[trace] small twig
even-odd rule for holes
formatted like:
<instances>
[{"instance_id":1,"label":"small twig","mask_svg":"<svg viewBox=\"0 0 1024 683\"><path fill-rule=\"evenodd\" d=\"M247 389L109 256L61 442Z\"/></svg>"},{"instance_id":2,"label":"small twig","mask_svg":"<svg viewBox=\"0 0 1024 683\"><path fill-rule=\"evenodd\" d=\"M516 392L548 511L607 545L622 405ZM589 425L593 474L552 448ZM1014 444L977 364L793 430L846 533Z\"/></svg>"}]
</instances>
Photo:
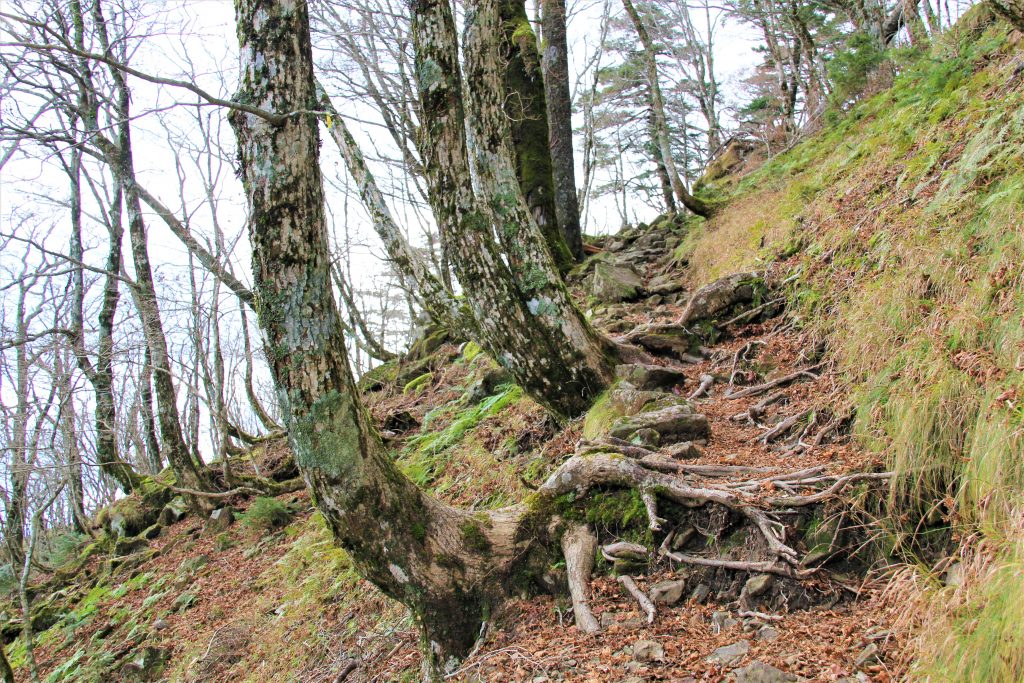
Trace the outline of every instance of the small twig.
<instances>
[{"instance_id":1,"label":"small twig","mask_svg":"<svg viewBox=\"0 0 1024 683\"><path fill-rule=\"evenodd\" d=\"M762 311L785 300L781 297L771 301L765 302L765 303L741 313L718 327L725 328L737 323L744 322L754 317Z\"/></svg>"},{"instance_id":2,"label":"small twig","mask_svg":"<svg viewBox=\"0 0 1024 683\"><path fill-rule=\"evenodd\" d=\"M812 409L807 409L791 416L785 419L768 431L749 440L752 443L760 441L767 444L781 436L787 432L798 422L803 419L812 412Z\"/></svg>"},{"instance_id":3,"label":"small twig","mask_svg":"<svg viewBox=\"0 0 1024 683\"><path fill-rule=\"evenodd\" d=\"M819 378L819 375L814 375L812 371L817 369L824 365L823 362L805 369L800 370L759 385L752 386L726 396L725 398L732 400L745 397L757 395L776 387L793 381L802 377L807 377L815 380Z\"/></svg>"},{"instance_id":4,"label":"small twig","mask_svg":"<svg viewBox=\"0 0 1024 683\"><path fill-rule=\"evenodd\" d=\"M647 617L647 623L653 623L656 612L655 606L651 601L637 586L633 579L627 575L621 575L617 579L629 593L636 600Z\"/></svg>"}]
</instances>

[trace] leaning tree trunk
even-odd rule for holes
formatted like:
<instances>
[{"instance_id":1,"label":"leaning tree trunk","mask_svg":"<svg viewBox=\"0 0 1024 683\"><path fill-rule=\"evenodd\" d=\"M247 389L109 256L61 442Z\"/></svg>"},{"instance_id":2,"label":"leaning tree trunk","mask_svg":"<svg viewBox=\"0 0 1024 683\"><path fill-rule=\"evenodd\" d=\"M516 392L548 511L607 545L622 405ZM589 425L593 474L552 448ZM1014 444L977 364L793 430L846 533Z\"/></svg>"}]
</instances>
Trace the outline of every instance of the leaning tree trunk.
<instances>
[{"instance_id":1,"label":"leaning tree trunk","mask_svg":"<svg viewBox=\"0 0 1024 683\"><path fill-rule=\"evenodd\" d=\"M109 231L108 250L98 323L98 342L95 366L85 350L84 325L84 302L85 294L83 270L79 265L73 273L72 342L78 366L93 387L95 404L94 410L97 464L102 472L117 482L126 494L140 488L142 477L120 456L117 441L116 405L113 394L113 327L120 294L119 290L122 261L122 194L117 184L104 221ZM74 150L69 173L71 184L71 256L80 262L84 260L82 236L81 150ZM98 102L91 79L90 65L83 59L78 62L79 85L83 93L82 100L90 104L79 112L89 132L98 130ZM70 0L74 45L81 50L85 50L83 13L80 0Z\"/></svg>"},{"instance_id":2,"label":"leaning tree trunk","mask_svg":"<svg viewBox=\"0 0 1024 683\"><path fill-rule=\"evenodd\" d=\"M336 539L349 553L361 573L387 594L410 607L421 630L428 669L434 675L471 647L487 614L507 597L514 569L527 558L523 546L516 546L517 514L471 514L446 507L426 495L398 471L360 405L349 366L341 321L332 290L316 115L296 113L277 127L256 116L235 112L229 117L237 136L243 182L249 204L255 290L271 370L279 392L296 461ZM307 9L304 1L236 0L237 28L242 57L238 102L255 102L280 113L316 109Z\"/></svg>"},{"instance_id":3,"label":"leaning tree trunk","mask_svg":"<svg viewBox=\"0 0 1024 683\"><path fill-rule=\"evenodd\" d=\"M476 180L482 197L475 194L466 139L455 26L450 7L442 0L416 0L412 6L413 37L421 111L424 165L431 193L442 200L434 207L438 223L453 253L453 264L476 320L480 344L502 365L530 395L562 419L582 414L610 380L614 350L609 342L595 333L573 304L521 193L511 157L507 116L503 108L502 63L499 55L498 12L494 2L471 8L467 17L466 80L470 85L471 124L474 143ZM491 235L497 234L500 250Z\"/></svg>"},{"instance_id":4,"label":"leaning tree trunk","mask_svg":"<svg viewBox=\"0 0 1024 683\"><path fill-rule=\"evenodd\" d=\"M326 113L325 122L332 138L338 146L350 175L357 185L364 206L369 213L390 260L396 269L415 282L418 296L433 320L456 335L469 335L471 325L465 312L450 292L429 268L426 262L411 246L397 224L367 164L359 147L342 117L337 111L325 90L318 84L319 108Z\"/></svg>"},{"instance_id":5,"label":"leaning tree trunk","mask_svg":"<svg viewBox=\"0 0 1024 683\"><path fill-rule=\"evenodd\" d=\"M563 237L558 220L552 156L549 144L548 114L540 56L537 49L537 40L529 21L524 0L498 0L499 25L494 28L500 31L500 58L503 65L500 89L503 93L502 106L508 118L508 127L511 137L511 150L519 186L534 219L541 231L560 271L565 272L573 265L574 255Z\"/></svg>"},{"instance_id":6,"label":"leaning tree trunk","mask_svg":"<svg viewBox=\"0 0 1024 683\"><path fill-rule=\"evenodd\" d=\"M542 20L544 45L543 65L549 135L549 143L553 172L555 211L559 229L571 253L578 262L584 257L576 184L572 132L572 98L569 80L565 0L542 0Z\"/></svg>"},{"instance_id":7,"label":"leaning tree trunk","mask_svg":"<svg viewBox=\"0 0 1024 683\"><path fill-rule=\"evenodd\" d=\"M124 201L128 218L128 232L135 267L136 283L132 293L141 319L144 336L152 357L158 421L168 461L173 468L178 486L197 491L212 491L205 470L199 468L190 455L182 434L167 342L161 319L148 251L146 228L141 206L142 202L134 170L130 117L130 93L123 72L112 66L108 71L114 86L118 141L115 148L100 135L96 139L124 196ZM101 3L97 0L91 8L102 50L113 58ZM205 510L211 506L206 499L190 496L193 507Z\"/></svg>"},{"instance_id":8,"label":"leaning tree trunk","mask_svg":"<svg viewBox=\"0 0 1024 683\"><path fill-rule=\"evenodd\" d=\"M660 87L655 47L640 16L631 0L622 0L624 8L632 23L643 48L643 56L649 88L650 103L653 113L655 141L677 199L688 209L696 215L707 217L711 214L710 207L703 201L694 196L687 190L680 177L672 155L671 143L663 96Z\"/></svg>"}]
</instances>

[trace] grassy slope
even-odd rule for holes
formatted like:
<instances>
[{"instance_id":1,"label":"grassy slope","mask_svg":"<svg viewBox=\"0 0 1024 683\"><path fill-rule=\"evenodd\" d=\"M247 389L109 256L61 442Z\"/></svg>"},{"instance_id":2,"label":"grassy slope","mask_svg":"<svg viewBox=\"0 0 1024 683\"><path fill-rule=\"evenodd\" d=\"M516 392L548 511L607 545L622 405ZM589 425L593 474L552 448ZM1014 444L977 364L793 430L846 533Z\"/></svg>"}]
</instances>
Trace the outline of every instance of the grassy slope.
<instances>
[{"instance_id":1,"label":"grassy slope","mask_svg":"<svg viewBox=\"0 0 1024 683\"><path fill-rule=\"evenodd\" d=\"M1024 590L1019 509L1024 487L1024 77L1021 73L1021 36L989 24L975 11L926 55L907 56L893 87L861 103L822 132L726 189L731 199L723 213L696 230L684 247L694 285L747 266L773 264L786 276L793 314L801 325L827 339L857 407L856 431L861 442L903 475L893 489L888 509L896 528L912 529L919 519L950 519L963 537L978 529L986 536L984 559L968 551L973 577L988 576L983 590L976 581L942 591L947 609L932 607L917 674L935 680L1024 680L1024 612L1018 597Z\"/></svg>"}]
</instances>

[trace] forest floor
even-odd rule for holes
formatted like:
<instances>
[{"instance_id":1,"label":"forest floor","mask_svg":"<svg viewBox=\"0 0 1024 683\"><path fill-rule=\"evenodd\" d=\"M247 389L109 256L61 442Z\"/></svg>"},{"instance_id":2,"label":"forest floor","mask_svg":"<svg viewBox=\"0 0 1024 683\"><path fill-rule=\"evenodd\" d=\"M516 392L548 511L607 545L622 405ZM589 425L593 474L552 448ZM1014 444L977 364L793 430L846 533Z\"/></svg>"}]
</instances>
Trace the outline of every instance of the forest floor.
<instances>
[{"instance_id":1,"label":"forest floor","mask_svg":"<svg viewBox=\"0 0 1024 683\"><path fill-rule=\"evenodd\" d=\"M145 645L168 661L163 676L174 681L412 681L419 664L418 638L406 612L358 578L311 507L307 493L301 492L279 498L294 515L288 527L266 533L237 524L218 534L209 533L203 521L190 516L166 529L149 545L155 556L116 580L93 589L58 625L42 634L37 652L42 671L54 680L86 680L106 662L127 661ZM745 615L727 590L693 591L694 579L675 604L659 605L652 624L604 565L592 579L591 609L603 628L593 636L578 631L566 597L533 597L514 600L491 626L476 650L450 678L457 681L768 681L887 681L899 678L901 645L890 625L895 612L884 575L865 570L864 563L842 563L808 579L818 596L815 607ZM840 386L820 359L820 348L780 317L730 328L722 341L702 349L700 361L681 366L686 379L666 391L688 397L708 374L717 379L692 405L709 419L710 437L690 465L769 467L788 472L818 467L826 475L878 470L879 465L835 429L815 446L815 432L840 425L848 409ZM507 505L529 493L526 478L538 481L579 447L582 421L559 430L525 397L483 415L445 449L414 450L417 437L449 433L465 415L457 410L468 387L487 371L460 360L466 352L449 344L436 351L441 360L419 391L393 387L370 395L370 405L409 473L449 502L475 507ZM616 304L604 318L622 336L638 327L677 320L688 295L682 291L668 303L647 297ZM646 284L678 276L668 243L643 251L650 262L633 262ZM657 583L690 576L689 568L660 560L630 574L644 592ZM733 399L726 393L810 368L814 371L755 395ZM787 416L807 414L789 434L769 443L757 439ZM746 413L767 396L778 397L753 421ZM397 415L404 431L387 431L389 416ZM615 539L615 529L598 529L604 543ZM234 507L244 520L247 501L237 500ZM281 456L265 448L263 460ZM653 358L654 364L674 364L667 358Z\"/></svg>"}]
</instances>

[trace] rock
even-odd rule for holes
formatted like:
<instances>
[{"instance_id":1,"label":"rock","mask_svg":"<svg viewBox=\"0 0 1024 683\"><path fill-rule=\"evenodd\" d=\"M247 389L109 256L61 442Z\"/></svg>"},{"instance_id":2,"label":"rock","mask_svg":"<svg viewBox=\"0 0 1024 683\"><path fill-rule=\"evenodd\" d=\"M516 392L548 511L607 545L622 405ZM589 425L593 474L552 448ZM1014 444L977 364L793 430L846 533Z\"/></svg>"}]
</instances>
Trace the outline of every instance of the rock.
<instances>
[{"instance_id":1,"label":"rock","mask_svg":"<svg viewBox=\"0 0 1024 683\"><path fill-rule=\"evenodd\" d=\"M803 539L804 544L809 550L801 562L805 566L814 566L822 563L829 559L841 545L842 533L838 526L840 521L839 516L833 516L823 520L818 518L813 519L809 525Z\"/></svg>"},{"instance_id":2,"label":"rock","mask_svg":"<svg viewBox=\"0 0 1024 683\"><path fill-rule=\"evenodd\" d=\"M381 423L381 429L399 433L408 431L419 426L419 421L407 410L399 410L387 415Z\"/></svg>"},{"instance_id":3,"label":"rock","mask_svg":"<svg viewBox=\"0 0 1024 683\"><path fill-rule=\"evenodd\" d=\"M233 509L229 506L224 506L213 511L208 520L205 527L206 532L212 534L218 534L228 530L228 529L234 521L234 516Z\"/></svg>"},{"instance_id":4,"label":"rock","mask_svg":"<svg viewBox=\"0 0 1024 683\"><path fill-rule=\"evenodd\" d=\"M661 436L659 432L650 428L643 428L634 432L630 438L630 442L636 445L643 446L649 448L657 448L661 442Z\"/></svg>"},{"instance_id":5,"label":"rock","mask_svg":"<svg viewBox=\"0 0 1024 683\"><path fill-rule=\"evenodd\" d=\"M137 537L127 538L117 538L113 550L113 555L117 557L122 557L131 555L141 551L148 546L148 541L144 538Z\"/></svg>"},{"instance_id":6,"label":"rock","mask_svg":"<svg viewBox=\"0 0 1024 683\"><path fill-rule=\"evenodd\" d=\"M120 680L133 683L145 683L160 680L169 658L169 652L162 648L147 646L135 651L128 662L120 668Z\"/></svg>"},{"instance_id":7,"label":"rock","mask_svg":"<svg viewBox=\"0 0 1024 683\"><path fill-rule=\"evenodd\" d=\"M190 592L184 592L178 596L172 604L172 609L176 611L183 612L194 606L198 600L198 595Z\"/></svg>"},{"instance_id":8,"label":"rock","mask_svg":"<svg viewBox=\"0 0 1024 683\"><path fill-rule=\"evenodd\" d=\"M762 662L755 660L751 664L737 669L731 673L730 678L734 683L791 683L798 680L797 676L785 672Z\"/></svg>"},{"instance_id":9,"label":"rock","mask_svg":"<svg viewBox=\"0 0 1024 683\"><path fill-rule=\"evenodd\" d=\"M159 517L159 523L164 526L169 526L184 518L188 513L189 509L187 504L183 497L177 496L164 506L161 511Z\"/></svg>"},{"instance_id":10,"label":"rock","mask_svg":"<svg viewBox=\"0 0 1024 683\"><path fill-rule=\"evenodd\" d=\"M643 286L641 278L635 269L625 264L599 261L595 264L591 284L591 294L595 299L605 302L613 302L627 301L635 298L642 292Z\"/></svg>"},{"instance_id":11,"label":"rock","mask_svg":"<svg viewBox=\"0 0 1024 683\"><path fill-rule=\"evenodd\" d=\"M871 643L865 647L857 657L855 661L855 667L860 668L868 664L871 664L879 661L880 655L879 647L875 643Z\"/></svg>"},{"instance_id":12,"label":"rock","mask_svg":"<svg viewBox=\"0 0 1024 683\"><path fill-rule=\"evenodd\" d=\"M773 626L765 625L756 633L756 639L761 641L770 642L777 640L781 633Z\"/></svg>"},{"instance_id":13,"label":"rock","mask_svg":"<svg viewBox=\"0 0 1024 683\"><path fill-rule=\"evenodd\" d=\"M691 460L700 458L703 454L703 450L691 441L684 441L670 445L663 449L664 452L675 459Z\"/></svg>"},{"instance_id":14,"label":"rock","mask_svg":"<svg viewBox=\"0 0 1024 683\"><path fill-rule=\"evenodd\" d=\"M749 651L750 647L749 642L744 639L733 644L718 648L710 655L706 658L705 662L718 664L724 667L732 667L739 664Z\"/></svg>"},{"instance_id":15,"label":"rock","mask_svg":"<svg viewBox=\"0 0 1024 683\"><path fill-rule=\"evenodd\" d=\"M503 368L492 368L485 372L481 378L471 385L467 391L467 402L470 404L476 404L494 393L498 386L511 382L512 378L508 371Z\"/></svg>"},{"instance_id":16,"label":"rock","mask_svg":"<svg viewBox=\"0 0 1024 683\"><path fill-rule=\"evenodd\" d=\"M704 603L709 597L712 589L706 584L701 583L696 586L689 598L690 601L698 603Z\"/></svg>"},{"instance_id":17,"label":"rock","mask_svg":"<svg viewBox=\"0 0 1024 683\"><path fill-rule=\"evenodd\" d=\"M659 582L650 587L649 595L650 599L656 604L673 605L681 599L687 583L683 580L670 580Z\"/></svg>"},{"instance_id":18,"label":"rock","mask_svg":"<svg viewBox=\"0 0 1024 683\"><path fill-rule=\"evenodd\" d=\"M664 274L651 279L646 289L652 294L661 295L665 295L677 293L683 289L682 283L675 278L672 274Z\"/></svg>"},{"instance_id":19,"label":"rock","mask_svg":"<svg viewBox=\"0 0 1024 683\"><path fill-rule=\"evenodd\" d=\"M638 364L624 364L616 366L616 376L623 381L628 383L640 390L653 390L668 389L684 383L686 379L685 374L681 371L676 369L647 364L636 363Z\"/></svg>"},{"instance_id":20,"label":"rock","mask_svg":"<svg viewBox=\"0 0 1024 683\"><path fill-rule=\"evenodd\" d=\"M712 614L711 621L716 634L734 626L739 623L736 619L732 618L729 612L725 611L717 611Z\"/></svg>"},{"instance_id":21,"label":"rock","mask_svg":"<svg viewBox=\"0 0 1024 683\"><path fill-rule=\"evenodd\" d=\"M698 350L700 343L699 338L685 328L662 329L641 334L631 340L652 353L669 353L688 362L696 362L687 360Z\"/></svg>"},{"instance_id":22,"label":"rock","mask_svg":"<svg viewBox=\"0 0 1024 683\"><path fill-rule=\"evenodd\" d=\"M673 443L686 440L703 439L709 435L709 427L707 417L694 411L688 403L682 403L657 410L645 412L618 420L612 426L609 432L614 437L628 439L639 430L650 429L658 433L662 443Z\"/></svg>"},{"instance_id":23,"label":"rock","mask_svg":"<svg viewBox=\"0 0 1024 683\"><path fill-rule=\"evenodd\" d=\"M743 591L748 597L753 598L760 597L769 591L774 584L774 577L770 574L759 574L749 578L744 585Z\"/></svg>"},{"instance_id":24,"label":"rock","mask_svg":"<svg viewBox=\"0 0 1024 683\"><path fill-rule=\"evenodd\" d=\"M737 307L754 302L758 288L763 288L763 280L757 272L741 272L724 277L701 288L693 295L680 316L679 321L680 325L690 325L696 322L715 319L724 314L735 315Z\"/></svg>"},{"instance_id":25,"label":"rock","mask_svg":"<svg viewBox=\"0 0 1024 683\"><path fill-rule=\"evenodd\" d=\"M641 662L664 661L664 648L660 643L650 640L637 640L633 646L633 657L635 661Z\"/></svg>"},{"instance_id":26,"label":"rock","mask_svg":"<svg viewBox=\"0 0 1024 683\"><path fill-rule=\"evenodd\" d=\"M184 560L179 566L176 572L173 584L177 589L183 589L192 583L199 570L209 562L209 556L202 554Z\"/></svg>"}]
</instances>

